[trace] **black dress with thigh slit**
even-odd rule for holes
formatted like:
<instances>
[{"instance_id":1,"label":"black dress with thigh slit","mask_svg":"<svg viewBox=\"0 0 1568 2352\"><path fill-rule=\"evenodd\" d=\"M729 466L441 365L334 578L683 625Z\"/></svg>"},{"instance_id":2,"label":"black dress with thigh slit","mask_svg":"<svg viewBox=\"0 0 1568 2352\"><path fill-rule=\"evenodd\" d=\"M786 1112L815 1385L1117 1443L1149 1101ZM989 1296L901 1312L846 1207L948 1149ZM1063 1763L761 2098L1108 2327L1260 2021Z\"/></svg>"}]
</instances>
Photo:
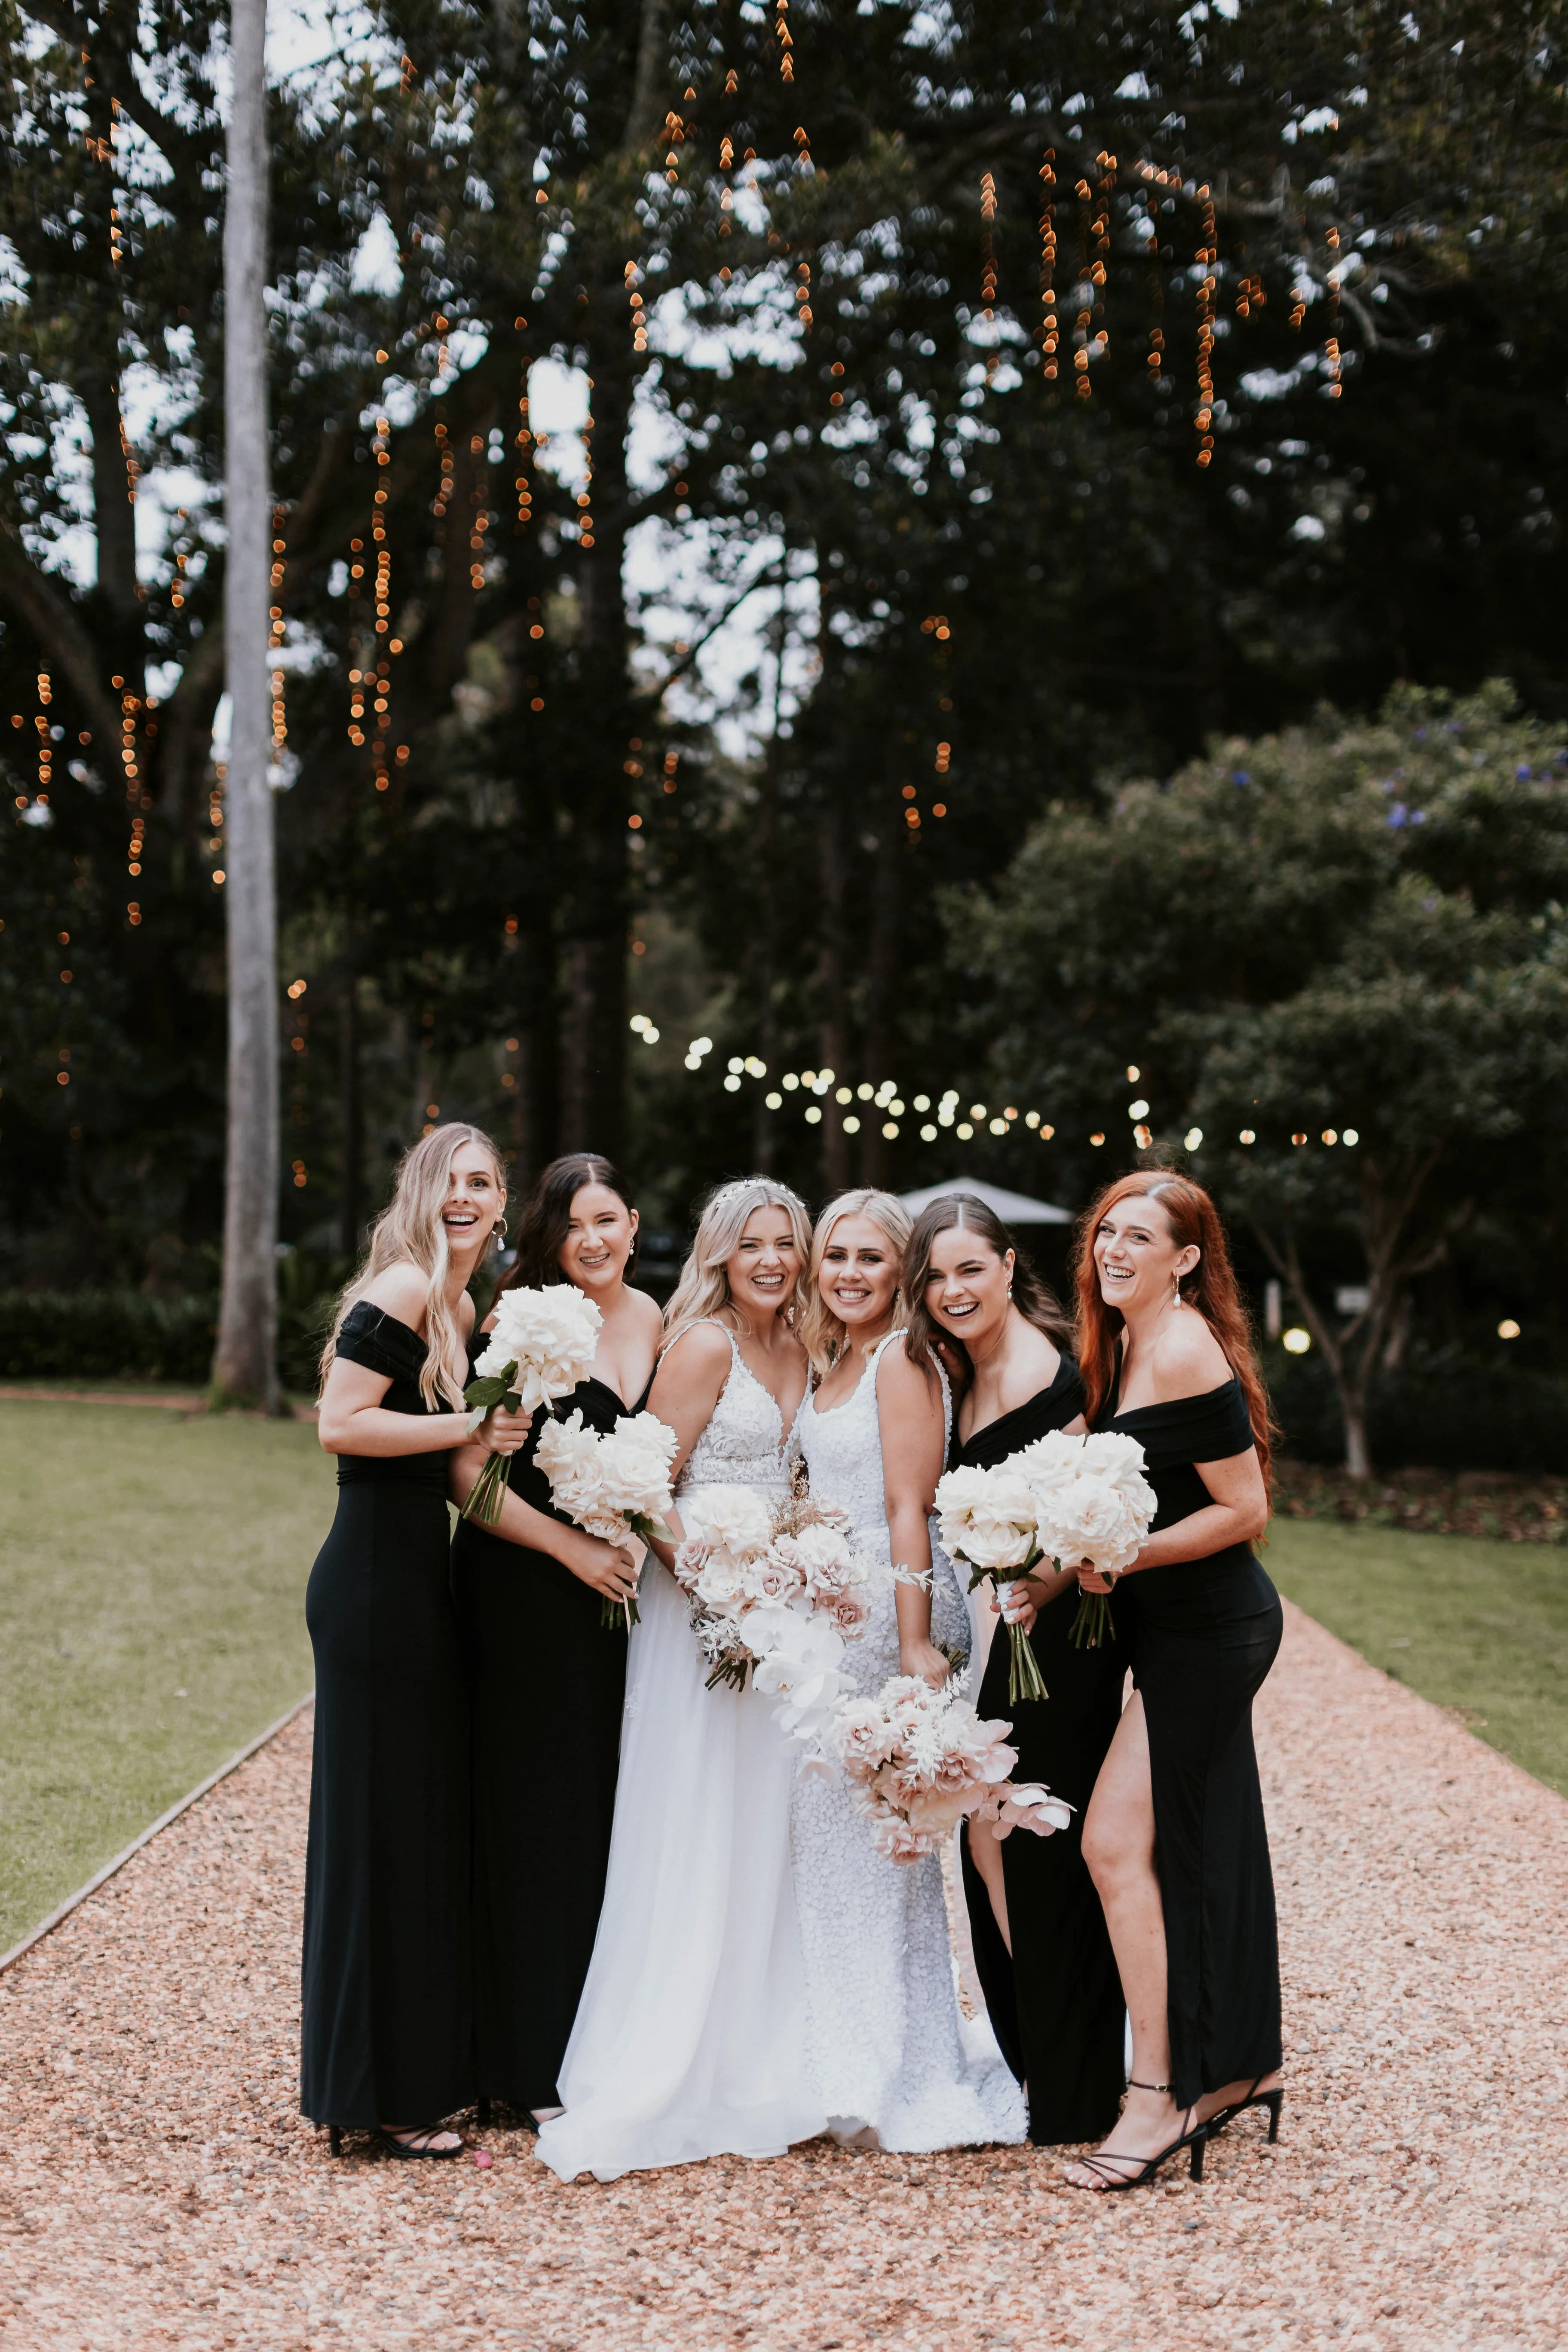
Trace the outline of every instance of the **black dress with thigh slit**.
<instances>
[{"instance_id":1,"label":"black dress with thigh slit","mask_svg":"<svg viewBox=\"0 0 1568 2352\"><path fill-rule=\"evenodd\" d=\"M558 2105L557 2078L591 1958L605 1887L616 1794L627 1652L626 1631L602 1622L601 1596L557 1560L463 1520L453 1546L453 1583L472 1706L475 1810L474 1919L476 2059L479 2092L521 2111ZM555 1407L563 1419L579 1410L586 1424L605 1433L630 1411L613 1389L592 1376ZM511 1491L547 1517L565 1520L533 1455L542 1413L510 1467Z\"/></svg>"},{"instance_id":2,"label":"black dress with thigh slit","mask_svg":"<svg viewBox=\"0 0 1568 2352\"><path fill-rule=\"evenodd\" d=\"M988 1895L964 1843L964 1880L976 1966L998 2042L1027 2096L1031 2140L1041 2146L1100 2138L1116 2119L1124 2082L1124 2000L1101 1906L1080 1851L1084 1813L1120 1717L1128 1652L1120 1641L1079 1650L1068 1639L1080 1596L1071 1586L1039 1612L1029 1638L1049 1697L1013 1707L1007 1700L1009 1644L1000 1625L993 1642L977 1704L983 1716L1011 1718L1018 1781L1042 1781L1076 1809L1069 1827L1046 1838L1017 1829L1002 1844L1012 1957L995 1923ZM956 1447L956 1465L989 1467L1078 1416L1085 1403L1078 1367L1064 1354L1053 1384Z\"/></svg>"},{"instance_id":3,"label":"black dress with thigh slit","mask_svg":"<svg viewBox=\"0 0 1568 2352\"><path fill-rule=\"evenodd\" d=\"M316 2122L339 2126L427 2125L471 2102L473 2092L468 1891L470 1872L468 1715L448 1577L447 1452L397 1457L339 1455L337 1514L310 1577L306 1604L317 1682L305 1895L302 1990L301 2111ZM384 1409L416 1415L426 1412L418 1386L426 1344L402 1321L363 1300L351 1309L337 1338L337 1356L391 1379Z\"/></svg>"},{"instance_id":4,"label":"black dress with thigh slit","mask_svg":"<svg viewBox=\"0 0 1568 2352\"><path fill-rule=\"evenodd\" d=\"M1249 1545L1237 1543L1210 1555L1135 1572L1117 1587L1117 1604L1147 1723L1159 1880L1166 1929L1172 2094L1182 2107L1234 2081L1262 2076L1281 2063L1281 2017L1276 1913L1268 1845L1252 1730L1252 1701L1278 1654L1283 1613L1277 1592ZM1205 1394L1117 1413L1115 1396L1105 1426L1138 1439L1160 1504L1152 1528L1168 1528L1212 1503L1195 1464L1239 1455L1254 1444L1245 1393L1236 1377Z\"/></svg>"}]
</instances>

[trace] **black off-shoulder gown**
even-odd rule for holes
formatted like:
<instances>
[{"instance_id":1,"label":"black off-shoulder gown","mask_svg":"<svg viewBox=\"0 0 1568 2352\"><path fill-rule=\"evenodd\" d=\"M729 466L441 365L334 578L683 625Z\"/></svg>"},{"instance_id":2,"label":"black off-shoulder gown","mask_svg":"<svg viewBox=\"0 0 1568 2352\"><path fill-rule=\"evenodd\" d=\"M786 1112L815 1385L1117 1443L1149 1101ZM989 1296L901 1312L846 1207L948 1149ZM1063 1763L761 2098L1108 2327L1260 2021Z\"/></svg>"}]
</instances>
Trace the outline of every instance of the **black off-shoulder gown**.
<instances>
[{"instance_id":1,"label":"black off-shoulder gown","mask_svg":"<svg viewBox=\"0 0 1568 2352\"><path fill-rule=\"evenodd\" d=\"M601 1622L601 1596L554 1559L460 1520L452 1549L453 1578L473 1719L475 1857L473 1911L477 2072L479 2093L521 2111L559 2105L557 2078L590 1960L604 1894L616 1794L627 1650L626 1631ZM588 1379L555 1407L562 1419L579 1410L586 1424L605 1433L633 1408L596 1377ZM511 1490L547 1517L563 1519L533 1455L542 1414L510 1466Z\"/></svg>"},{"instance_id":2,"label":"black off-shoulder gown","mask_svg":"<svg viewBox=\"0 0 1568 2352\"><path fill-rule=\"evenodd\" d=\"M320 2125L428 2125L471 2102L473 2091L468 1894L470 1868L468 1715L448 1579L447 1452L401 1457L339 1455L337 1515L309 1580L306 1605L318 1678L303 1918L301 2111ZM426 1345L408 1326L363 1300L351 1310L338 1337L337 1355L391 1379L384 1409L418 1415L426 1410L417 1386Z\"/></svg>"},{"instance_id":3,"label":"black off-shoulder gown","mask_svg":"<svg viewBox=\"0 0 1568 2352\"><path fill-rule=\"evenodd\" d=\"M1116 2120L1125 2077L1125 2003L1102 1910L1080 1850L1084 1813L1120 1717L1128 1654L1121 1641L1079 1650L1068 1639L1080 1596L1071 1586L1040 1612L1029 1637L1049 1698L1013 1707L1007 1698L1009 1644L1000 1625L992 1644L978 1701L982 1715L1012 1719L1019 1781L1041 1780L1076 1808L1069 1827L1046 1838L1016 1830L1001 1846L1013 1954L1008 1952L964 1842L964 1877L976 1967L1002 2053L1026 2089L1031 2138L1037 2145L1075 2144L1101 2137ZM1084 1407L1078 1366L1064 1354L1053 1384L956 1447L955 1465L989 1467L1075 1418Z\"/></svg>"},{"instance_id":4,"label":"black off-shoulder gown","mask_svg":"<svg viewBox=\"0 0 1568 2352\"><path fill-rule=\"evenodd\" d=\"M1166 1931L1172 2095L1182 2107L1234 2081L1262 2076L1281 2063L1281 2019L1276 1911L1268 1846L1252 1730L1252 1701L1275 1660L1283 1630L1279 1597L1249 1545L1235 1544L1215 1553L1131 1574L1117 1588L1117 1608L1147 1719L1159 1876ZM1106 1426L1138 1439L1160 1504L1152 1529L1170 1527L1212 1502L1194 1464L1235 1457L1254 1444L1244 1391L1236 1378L1203 1395L1117 1413L1114 1395Z\"/></svg>"}]
</instances>

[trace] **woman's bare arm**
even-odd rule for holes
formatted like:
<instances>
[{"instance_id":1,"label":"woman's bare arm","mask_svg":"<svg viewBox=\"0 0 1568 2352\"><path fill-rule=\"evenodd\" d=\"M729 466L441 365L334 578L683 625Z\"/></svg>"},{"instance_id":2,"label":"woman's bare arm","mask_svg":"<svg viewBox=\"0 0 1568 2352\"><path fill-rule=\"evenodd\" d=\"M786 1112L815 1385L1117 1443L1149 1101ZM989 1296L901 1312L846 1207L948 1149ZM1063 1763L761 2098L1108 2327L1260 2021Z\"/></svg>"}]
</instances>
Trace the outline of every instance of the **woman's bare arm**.
<instances>
[{"instance_id":1,"label":"woman's bare arm","mask_svg":"<svg viewBox=\"0 0 1568 2352\"><path fill-rule=\"evenodd\" d=\"M910 1363L901 1341L894 1341L884 1352L877 1367L877 1394L887 1514L892 1562L929 1580L931 1568L929 1519L943 1463L944 1423L940 1386L934 1374ZM947 1677L950 1665L931 1643L931 1601L929 1589L901 1582L894 1589L901 1673L922 1675L938 1687Z\"/></svg>"}]
</instances>

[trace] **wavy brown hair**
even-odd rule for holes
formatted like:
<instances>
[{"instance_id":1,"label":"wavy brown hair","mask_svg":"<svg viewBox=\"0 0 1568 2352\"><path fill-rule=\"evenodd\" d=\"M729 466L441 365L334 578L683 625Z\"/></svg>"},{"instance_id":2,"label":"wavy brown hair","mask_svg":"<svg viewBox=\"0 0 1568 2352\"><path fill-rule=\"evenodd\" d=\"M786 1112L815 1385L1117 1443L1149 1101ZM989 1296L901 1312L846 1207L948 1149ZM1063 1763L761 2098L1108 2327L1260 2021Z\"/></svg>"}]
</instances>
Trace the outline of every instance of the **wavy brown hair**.
<instances>
[{"instance_id":1,"label":"wavy brown hair","mask_svg":"<svg viewBox=\"0 0 1568 2352\"><path fill-rule=\"evenodd\" d=\"M547 1165L536 1180L521 1214L514 1263L500 1287L541 1287L568 1281L560 1265L560 1252L569 1234L573 1203L579 1191L596 1183L614 1192L631 1212L636 1207L626 1184L613 1164L601 1154L586 1152L561 1156ZM623 1278L629 1283L636 1270L641 1234L635 1234Z\"/></svg>"},{"instance_id":2,"label":"wavy brown hair","mask_svg":"<svg viewBox=\"0 0 1568 2352\"><path fill-rule=\"evenodd\" d=\"M1116 1385L1118 1339L1124 1324L1120 1310L1103 1301L1092 1250L1100 1223L1113 1204L1132 1196L1155 1201L1164 1213L1177 1248L1198 1247L1199 1262L1178 1284L1182 1302L1204 1317L1243 1389L1266 1488L1269 1487L1272 1438L1276 1433L1268 1393L1260 1373L1250 1323L1236 1280L1224 1226L1210 1194L1180 1173L1157 1169L1130 1173L1107 1184L1080 1218L1072 1258L1077 1307L1076 1347L1086 1394L1085 1417L1091 1429Z\"/></svg>"},{"instance_id":3,"label":"wavy brown hair","mask_svg":"<svg viewBox=\"0 0 1568 2352\"><path fill-rule=\"evenodd\" d=\"M1038 1275L1002 1219L980 1197L957 1191L933 1201L916 1219L905 1255L902 1291L908 1305L908 1333L904 1343L907 1359L923 1368L931 1367L938 1339L959 1360L961 1393L973 1375L963 1344L936 1322L925 1304L932 1246L938 1234L955 1228L972 1231L1000 1258L1014 1252L1013 1303L1022 1316L1064 1351L1071 1348L1072 1331L1068 1318L1052 1290Z\"/></svg>"}]
</instances>

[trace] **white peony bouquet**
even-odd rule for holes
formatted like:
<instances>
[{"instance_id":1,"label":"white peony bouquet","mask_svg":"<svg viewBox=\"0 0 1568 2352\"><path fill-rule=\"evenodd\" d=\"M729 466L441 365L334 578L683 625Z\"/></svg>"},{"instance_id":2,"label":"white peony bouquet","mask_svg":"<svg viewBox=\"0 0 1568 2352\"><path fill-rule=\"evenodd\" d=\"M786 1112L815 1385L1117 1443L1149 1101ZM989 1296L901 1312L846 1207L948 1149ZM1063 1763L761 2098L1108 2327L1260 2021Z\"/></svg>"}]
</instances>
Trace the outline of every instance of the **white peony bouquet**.
<instances>
[{"instance_id":1,"label":"white peony bouquet","mask_svg":"<svg viewBox=\"0 0 1568 2352\"><path fill-rule=\"evenodd\" d=\"M1005 1737L1012 1726L1004 1720L986 1720L950 1685L934 1690L921 1676L892 1676L874 1696L846 1698L834 1712L824 1743L850 1780L857 1808L869 1822L876 1852L890 1862L908 1863L938 1850L965 1815L994 1822L1003 1838L1019 1825L1044 1835L1067 1826L1073 1808L1038 1784L1015 1784L1008 1776L1018 1759Z\"/></svg>"},{"instance_id":2,"label":"white peony bouquet","mask_svg":"<svg viewBox=\"0 0 1568 2352\"><path fill-rule=\"evenodd\" d=\"M1158 1502L1143 1475L1143 1451L1133 1438L1111 1432L1072 1437L1053 1431L991 1469L963 1468L946 1475L935 1491L943 1544L971 1564L971 1590L989 1574L1000 1589L1042 1564L1076 1569L1084 1563L1113 1580L1137 1558ZM1009 1704L1047 1696L1026 1633L1009 1618ZM1106 1595L1085 1595L1071 1630L1075 1644L1095 1646L1113 1630Z\"/></svg>"},{"instance_id":3,"label":"white peony bouquet","mask_svg":"<svg viewBox=\"0 0 1568 2352\"><path fill-rule=\"evenodd\" d=\"M841 1515L805 1497L788 1497L773 1505L745 1485L716 1485L689 1490L679 1506L687 1536L675 1555L674 1574L692 1601L692 1628L710 1667L708 1688L722 1683L742 1691L751 1675L754 1689L780 1699L779 1719L795 1737L806 1741L817 1736L844 1686L839 1666L845 1643L858 1637L869 1617L870 1564L848 1545Z\"/></svg>"},{"instance_id":4,"label":"white peony bouquet","mask_svg":"<svg viewBox=\"0 0 1568 2352\"><path fill-rule=\"evenodd\" d=\"M476 1376L465 1391L473 1432L486 1412L504 1401L510 1412L533 1411L570 1393L591 1371L603 1320L598 1307L570 1282L536 1288L522 1287L503 1291L496 1301L494 1328L476 1363ZM462 1515L492 1528L500 1516L510 1476L507 1458L491 1454L464 1503Z\"/></svg>"},{"instance_id":5,"label":"white peony bouquet","mask_svg":"<svg viewBox=\"0 0 1568 2352\"><path fill-rule=\"evenodd\" d=\"M1131 1437L1112 1431L1071 1437L1053 1431L1010 1459L1034 1486L1040 1509L1036 1538L1042 1552L1062 1567L1088 1564L1111 1581L1133 1563L1158 1507L1155 1493L1143 1475L1145 1459L1142 1446ZM1070 1635L1076 1646L1096 1646L1115 1633L1107 1594L1082 1594Z\"/></svg>"},{"instance_id":6,"label":"white peony bouquet","mask_svg":"<svg viewBox=\"0 0 1568 2352\"><path fill-rule=\"evenodd\" d=\"M552 1418L539 1434L533 1457L550 1483L554 1505L590 1534L619 1546L635 1537L644 1544L675 1540L664 1519L672 1507L670 1472L679 1442L675 1433L650 1412L625 1418L604 1434L584 1425L580 1410L563 1421ZM639 1618L635 1597L619 1607L606 1598L600 1612L606 1627L623 1618L627 1632Z\"/></svg>"}]
</instances>

